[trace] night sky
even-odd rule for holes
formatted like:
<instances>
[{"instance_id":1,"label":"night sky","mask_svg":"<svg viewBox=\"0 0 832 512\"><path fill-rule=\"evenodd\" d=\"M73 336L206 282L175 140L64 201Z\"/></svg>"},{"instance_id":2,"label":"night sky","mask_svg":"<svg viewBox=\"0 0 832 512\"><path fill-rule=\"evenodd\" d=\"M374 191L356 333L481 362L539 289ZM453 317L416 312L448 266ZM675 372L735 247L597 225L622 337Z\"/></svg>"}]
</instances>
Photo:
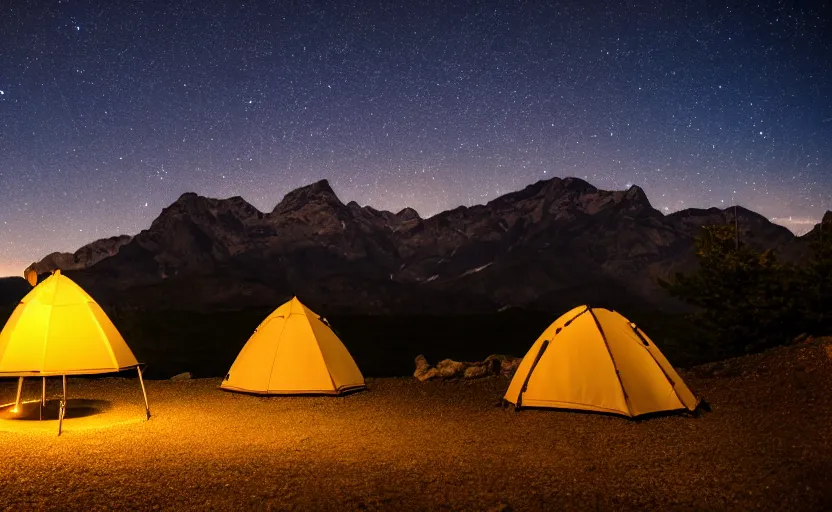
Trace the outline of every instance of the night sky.
<instances>
[{"instance_id":1,"label":"night sky","mask_svg":"<svg viewBox=\"0 0 832 512\"><path fill-rule=\"evenodd\" d=\"M139 232L184 191L220 198L240 195L262 211L270 211L289 190L326 177L344 202L351 200L394 211L411 205L425 217L461 204L479 204L543 178L577 176L607 190L642 185L654 206L667 212L689 207L744 205L801 233L832 206L832 13L822 2L590 2L582 0L543 6L544 2L309 2L97 1L3 1L0 19L0 275L19 275L27 264L53 251L72 251L95 238Z\"/></svg>"}]
</instances>

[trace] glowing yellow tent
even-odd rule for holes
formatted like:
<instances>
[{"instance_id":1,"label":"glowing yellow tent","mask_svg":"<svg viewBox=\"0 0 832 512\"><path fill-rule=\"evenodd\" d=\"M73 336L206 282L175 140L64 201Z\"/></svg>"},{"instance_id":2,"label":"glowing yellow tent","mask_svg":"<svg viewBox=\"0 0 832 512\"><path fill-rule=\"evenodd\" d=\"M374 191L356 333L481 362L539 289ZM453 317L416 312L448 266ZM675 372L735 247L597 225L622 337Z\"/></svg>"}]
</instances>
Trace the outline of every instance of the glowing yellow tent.
<instances>
[{"instance_id":1,"label":"glowing yellow tent","mask_svg":"<svg viewBox=\"0 0 832 512\"><path fill-rule=\"evenodd\" d=\"M131 368L137 368L145 401L147 419L150 414L139 363L117 329L94 299L73 281L56 270L52 275L36 286L21 301L11 315L0 334L0 377L13 376L19 377L17 398L14 409L19 408L23 377L43 377L42 405L45 401L45 379L49 376L62 376L64 396L59 415L59 433L66 402L66 376L116 372Z\"/></svg>"},{"instance_id":2,"label":"glowing yellow tent","mask_svg":"<svg viewBox=\"0 0 832 512\"><path fill-rule=\"evenodd\" d=\"M347 349L324 320L305 306L295 297L278 308L261 323L242 349L222 383L221 389L259 394L339 394L365 387L364 378Z\"/></svg>"},{"instance_id":3,"label":"glowing yellow tent","mask_svg":"<svg viewBox=\"0 0 832 512\"><path fill-rule=\"evenodd\" d=\"M583 410L618 414L633 417L655 412L685 409L694 410L699 402L659 350L641 329L618 313L606 309L581 306L566 313L549 326L537 340L520 363L504 399L518 407L546 407Z\"/></svg>"}]
</instances>

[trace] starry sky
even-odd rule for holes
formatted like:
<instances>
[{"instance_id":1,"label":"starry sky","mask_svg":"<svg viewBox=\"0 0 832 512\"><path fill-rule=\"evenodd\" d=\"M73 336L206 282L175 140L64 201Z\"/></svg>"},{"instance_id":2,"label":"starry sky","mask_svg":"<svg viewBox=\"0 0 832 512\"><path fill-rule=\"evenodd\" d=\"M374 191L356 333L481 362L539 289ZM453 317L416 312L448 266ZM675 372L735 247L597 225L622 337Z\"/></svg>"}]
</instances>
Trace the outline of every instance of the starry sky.
<instances>
[{"instance_id":1,"label":"starry sky","mask_svg":"<svg viewBox=\"0 0 832 512\"><path fill-rule=\"evenodd\" d=\"M578 176L606 190L643 186L653 205L666 213L688 207L744 205L800 233L809 229L832 203L832 12L825 2L645 1L491 2L458 0L213 2L175 0L89 1L4 1L0 18L0 275L20 275L26 265L53 251L73 251L96 238L139 232L184 191L220 198L240 195L262 211L270 211L289 190L326 177L342 199L394 211L411 205L425 217L455 206L481 203L544 178Z\"/></svg>"}]
</instances>

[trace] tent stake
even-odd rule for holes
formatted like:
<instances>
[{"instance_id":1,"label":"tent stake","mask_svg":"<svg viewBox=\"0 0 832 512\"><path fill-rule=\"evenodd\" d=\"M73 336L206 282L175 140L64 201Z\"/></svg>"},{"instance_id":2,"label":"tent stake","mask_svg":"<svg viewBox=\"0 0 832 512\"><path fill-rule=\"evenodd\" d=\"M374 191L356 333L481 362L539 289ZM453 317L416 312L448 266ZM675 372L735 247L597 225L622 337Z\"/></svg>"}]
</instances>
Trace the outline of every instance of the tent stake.
<instances>
[{"instance_id":1,"label":"tent stake","mask_svg":"<svg viewBox=\"0 0 832 512\"><path fill-rule=\"evenodd\" d=\"M146 419L149 420L151 416L148 401L144 384L142 374L141 368L138 366L136 366L142 390L146 409Z\"/></svg>"},{"instance_id":2,"label":"tent stake","mask_svg":"<svg viewBox=\"0 0 832 512\"><path fill-rule=\"evenodd\" d=\"M25 379L21 376L19 378L15 403L14 412L18 412L20 407L22 389L23 379Z\"/></svg>"},{"instance_id":3,"label":"tent stake","mask_svg":"<svg viewBox=\"0 0 832 512\"><path fill-rule=\"evenodd\" d=\"M63 389L63 398L60 404L59 413L59 423L58 436L60 436L62 432L62 421L65 413L66 407L66 400L67 402L66 393L67 386L66 379L66 375L62 375Z\"/></svg>"}]
</instances>

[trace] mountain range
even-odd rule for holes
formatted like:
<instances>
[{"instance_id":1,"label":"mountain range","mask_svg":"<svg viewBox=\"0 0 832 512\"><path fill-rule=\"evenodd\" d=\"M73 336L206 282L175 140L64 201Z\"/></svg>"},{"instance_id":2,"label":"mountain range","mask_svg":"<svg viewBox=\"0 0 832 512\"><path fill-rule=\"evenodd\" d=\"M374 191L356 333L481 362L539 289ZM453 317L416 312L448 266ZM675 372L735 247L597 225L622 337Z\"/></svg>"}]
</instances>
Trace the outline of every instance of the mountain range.
<instances>
[{"instance_id":1,"label":"mountain range","mask_svg":"<svg viewBox=\"0 0 832 512\"><path fill-rule=\"evenodd\" d=\"M72 254L54 253L29 266L42 274L60 267L101 302L126 308L153 309L221 310L273 306L296 294L312 306L344 314L438 314L481 313L519 307L558 312L576 304L589 303L612 308L635 308L674 311L685 309L661 290L656 279L695 268L694 240L702 225L737 222L742 240L759 248L775 248L784 259L799 260L807 256L809 234L802 237L743 207L680 210L666 216L652 206L643 190L636 185L624 191L605 191L577 178L555 178L538 182L480 205L455 208L424 219L410 207L394 213L340 201L326 179L289 192L271 212L263 213L240 197L213 199L188 192L164 209L148 228L133 236L120 236L92 242Z\"/></svg>"}]
</instances>

